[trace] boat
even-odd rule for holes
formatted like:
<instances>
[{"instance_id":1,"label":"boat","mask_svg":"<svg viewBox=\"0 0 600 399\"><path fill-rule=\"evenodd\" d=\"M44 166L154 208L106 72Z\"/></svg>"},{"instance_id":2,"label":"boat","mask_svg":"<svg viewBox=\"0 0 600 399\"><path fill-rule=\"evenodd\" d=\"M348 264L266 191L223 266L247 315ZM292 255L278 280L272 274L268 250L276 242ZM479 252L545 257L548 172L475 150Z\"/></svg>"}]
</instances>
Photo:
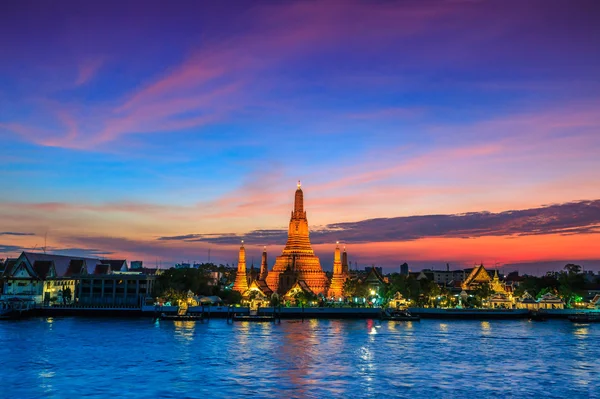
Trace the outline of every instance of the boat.
<instances>
[{"instance_id":1,"label":"boat","mask_svg":"<svg viewBox=\"0 0 600 399\"><path fill-rule=\"evenodd\" d=\"M420 321L420 316L413 315L407 310L397 310L391 311L388 309L383 312L381 316L381 320L400 321Z\"/></svg>"},{"instance_id":2,"label":"boat","mask_svg":"<svg viewBox=\"0 0 600 399\"><path fill-rule=\"evenodd\" d=\"M547 317L545 314L538 312L534 312L530 313L530 320L533 321L547 321Z\"/></svg>"},{"instance_id":3,"label":"boat","mask_svg":"<svg viewBox=\"0 0 600 399\"><path fill-rule=\"evenodd\" d=\"M168 314L162 313L160 317L161 320L185 321L191 321L202 320L204 316L195 314Z\"/></svg>"},{"instance_id":4,"label":"boat","mask_svg":"<svg viewBox=\"0 0 600 399\"><path fill-rule=\"evenodd\" d=\"M32 310L34 306L34 302L30 300L26 300L19 298L15 297L0 301L0 320L10 320L19 319L25 316Z\"/></svg>"},{"instance_id":5,"label":"boat","mask_svg":"<svg viewBox=\"0 0 600 399\"><path fill-rule=\"evenodd\" d=\"M232 319L232 320L237 321L263 322L271 322L275 321L275 317L271 315L250 315L252 314L245 315L237 314L233 314Z\"/></svg>"},{"instance_id":6,"label":"boat","mask_svg":"<svg viewBox=\"0 0 600 399\"><path fill-rule=\"evenodd\" d=\"M579 313L577 314L568 316L568 318L571 322L578 323L583 323L600 322L600 313Z\"/></svg>"},{"instance_id":7,"label":"boat","mask_svg":"<svg viewBox=\"0 0 600 399\"><path fill-rule=\"evenodd\" d=\"M411 308L411 313L421 316L421 318L450 319L464 319L481 320L504 319L515 319L528 318L530 311L527 309L492 309L470 308Z\"/></svg>"}]
</instances>

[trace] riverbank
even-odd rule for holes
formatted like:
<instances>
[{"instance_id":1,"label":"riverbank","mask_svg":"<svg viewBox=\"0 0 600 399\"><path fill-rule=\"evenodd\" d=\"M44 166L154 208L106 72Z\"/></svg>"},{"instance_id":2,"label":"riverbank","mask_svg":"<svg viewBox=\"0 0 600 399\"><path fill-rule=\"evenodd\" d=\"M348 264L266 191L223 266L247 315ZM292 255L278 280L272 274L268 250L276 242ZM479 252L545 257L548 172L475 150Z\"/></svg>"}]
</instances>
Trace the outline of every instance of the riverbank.
<instances>
[{"instance_id":1,"label":"riverbank","mask_svg":"<svg viewBox=\"0 0 600 399\"><path fill-rule=\"evenodd\" d=\"M57 317L65 316L104 317L157 317L162 314L176 314L179 308L175 306L152 306L115 308L103 307L77 307L62 306L58 307L45 307L32 310L31 316ZM381 308L346 308L324 307L320 308L284 307L279 308L265 307L258 310L258 315L273 316L283 319L376 319L380 318ZM531 317L532 312L525 309L450 309L428 308L408 308L411 313L422 318L435 319L489 320L498 319L521 319ZM250 315L250 309L246 307L209 306L188 307L188 314L201 314L206 318L227 318L233 313L241 315ZM548 309L536 313L552 319L566 319L572 315L584 313L600 314L600 310L556 309Z\"/></svg>"}]
</instances>

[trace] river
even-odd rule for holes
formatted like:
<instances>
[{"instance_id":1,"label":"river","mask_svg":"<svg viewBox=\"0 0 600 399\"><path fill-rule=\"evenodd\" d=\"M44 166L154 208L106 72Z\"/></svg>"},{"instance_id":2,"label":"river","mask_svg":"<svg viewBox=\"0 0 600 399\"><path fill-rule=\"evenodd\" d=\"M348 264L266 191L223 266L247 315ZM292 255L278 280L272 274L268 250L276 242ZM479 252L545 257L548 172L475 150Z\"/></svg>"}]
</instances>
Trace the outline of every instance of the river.
<instances>
[{"instance_id":1,"label":"river","mask_svg":"<svg viewBox=\"0 0 600 399\"><path fill-rule=\"evenodd\" d=\"M152 321L147 319L38 318L25 320L0 322L0 397L5 399L48 398L288 398L505 398L589 398L600 397L600 324L580 325L561 320L544 322L516 321L449 321L393 322L370 320L327 320L283 321L279 324L238 322L232 324L216 319L205 322Z\"/></svg>"}]
</instances>

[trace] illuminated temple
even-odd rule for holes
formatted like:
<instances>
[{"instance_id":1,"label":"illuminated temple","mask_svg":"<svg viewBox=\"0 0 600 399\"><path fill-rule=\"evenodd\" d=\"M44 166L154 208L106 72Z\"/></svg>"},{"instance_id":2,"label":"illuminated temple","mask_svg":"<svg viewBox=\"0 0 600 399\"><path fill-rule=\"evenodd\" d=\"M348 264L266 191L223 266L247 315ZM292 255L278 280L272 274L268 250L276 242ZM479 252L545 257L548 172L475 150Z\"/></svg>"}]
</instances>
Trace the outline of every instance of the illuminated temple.
<instances>
[{"instance_id":1,"label":"illuminated temple","mask_svg":"<svg viewBox=\"0 0 600 399\"><path fill-rule=\"evenodd\" d=\"M304 282L309 289L315 294L327 294L328 280L321 267L319 259L314 253L310 243L307 217L303 204L303 192L299 182L295 195L294 208L291 214L288 232L288 239L282 255L278 256L272 270L268 272L266 283L271 290L280 294L285 294L297 282Z\"/></svg>"},{"instance_id":2,"label":"illuminated temple","mask_svg":"<svg viewBox=\"0 0 600 399\"><path fill-rule=\"evenodd\" d=\"M328 293L328 296L338 298L343 296L343 288L344 284L349 277L348 264L346 249L344 247L343 257L340 260L340 252L339 243L340 242L336 243L336 247L334 256L333 273Z\"/></svg>"},{"instance_id":3,"label":"illuminated temple","mask_svg":"<svg viewBox=\"0 0 600 399\"><path fill-rule=\"evenodd\" d=\"M272 270L267 271L267 256L266 249L263 250L260 272L257 279L249 282L245 262L245 251L242 244L240 251L240 259L238 265L238 273L233 289L242 293L244 297L258 295L265 298L274 293L285 296L300 290L317 295L341 296L343 292L343 285L348 276L348 266L346 250L341 260L339 244L336 248L334 260L334 272L330 287L330 281L321 267L319 258L315 255L310 242L308 224L300 182L295 193L294 206L289 224L287 243L281 255L277 257Z\"/></svg>"}]
</instances>

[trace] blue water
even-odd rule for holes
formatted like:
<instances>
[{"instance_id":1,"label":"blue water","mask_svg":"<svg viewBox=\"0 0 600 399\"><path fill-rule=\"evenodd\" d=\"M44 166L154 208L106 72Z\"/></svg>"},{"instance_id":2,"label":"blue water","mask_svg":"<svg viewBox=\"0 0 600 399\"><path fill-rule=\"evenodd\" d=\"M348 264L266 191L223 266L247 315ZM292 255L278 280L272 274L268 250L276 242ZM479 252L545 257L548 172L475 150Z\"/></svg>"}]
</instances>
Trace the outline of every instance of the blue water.
<instances>
[{"instance_id":1,"label":"blue water","mask_svg":"<svg viewBox=\"0 0 600 399\"><path fill-rule=\"evenodd\" d=\"M444 321L424 320L419 323L339 320L285 321L280 324L236 322L233 326L220 319L207 322L153 322L147 319L115 319L49 318L0 323L0 399L20 398L233 398L237 397L268 398L486 398L491 397L537 398L600 398L600 324L579 325L564 321L533 322L525 321Z\"/></svg>"}]
</instances>

